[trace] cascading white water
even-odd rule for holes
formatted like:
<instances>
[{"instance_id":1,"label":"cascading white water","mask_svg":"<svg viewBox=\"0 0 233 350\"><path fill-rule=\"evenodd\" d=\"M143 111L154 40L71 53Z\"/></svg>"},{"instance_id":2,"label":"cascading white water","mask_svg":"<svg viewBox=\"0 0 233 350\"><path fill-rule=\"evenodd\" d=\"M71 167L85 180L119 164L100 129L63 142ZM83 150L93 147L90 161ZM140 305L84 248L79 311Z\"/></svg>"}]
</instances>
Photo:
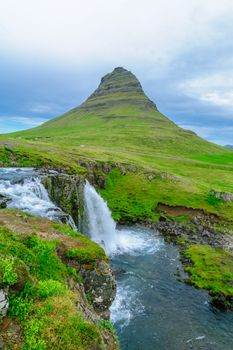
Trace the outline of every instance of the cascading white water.
<instances>
[{"instance_id":1,"label":"cascading white water","mask_svg":"<svg viewBox=\"0 0 233 350\"><path fill-rule=\"evenodd\" d=\"M86 213L87 227L86 232L90 237L93 240L101 245L105 250L108 255L128 253L132 255L136 254L139 252L146 251L147 253L153 253L155 248L154 241L147 237L143 234L132 232L132 229L122 229L120 230L116 229L116 224L112 218L111 213L106 203L100 195L96 191L94 187L93 188L87 180L84 189L85 209Z\"/></svg>"},{"instance_id":2,"label":"cascading white water","mask_svg":"<svg viewBox=\"0 0 233 350\"><path fill-rule=\"evenodd\" d=\"M43 217L49 218L49 219L61 222L65 220L67 224L68 224L75 230L77 229L75 224L73 220L70 216L66 214L51 201L45 188L41 182L40 178L35 175L35 173L33 177L33 169L26 170L14 169L1 169L0 178L0 194L4 195L10 199L8 205L9 208L22 210L31 214L36 215Z\"/></svg>"},{"instance_id":3,"label":"cascading white water","mask_svg":"<svg viewBox=\"0 0 233 350\"><path fill-rule=\"evenodd\" d=\"M87 180L84 189L84 193L88 231L89 236L90 235L91 239L103 246L108 254L118 249L118 241L116 229L116 225L114 221L111 216L111 213L106 203L100 195L96 191L93 186L90 185Z\"/></svg>"}]
</instances>

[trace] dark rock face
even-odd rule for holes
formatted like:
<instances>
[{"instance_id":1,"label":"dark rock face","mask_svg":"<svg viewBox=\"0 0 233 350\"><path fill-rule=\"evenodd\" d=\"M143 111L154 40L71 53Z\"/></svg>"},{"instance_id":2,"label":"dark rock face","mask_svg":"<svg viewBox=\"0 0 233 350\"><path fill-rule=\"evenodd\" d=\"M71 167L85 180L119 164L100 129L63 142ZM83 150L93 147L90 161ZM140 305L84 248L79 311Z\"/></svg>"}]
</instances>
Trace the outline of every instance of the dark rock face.
<instances>
[{"instance_id":1,"label":"dark rock face","mask_svg":"<svg viewBox=\"0 0 233 350\"><path fill-rule=\"evenodd\" d=\"M104 262L105 261L101 261L92 269L87 269L83 266L79 271L79 273L83 279L83 283L86 294L90 296L95 310L101 317L108 320L110 315L109 308L111 305L115 298L116 292L116 283L114 275L108 263Z\"/></svg>"},{"instance_id":2,"label":"dark rock face","mask_svg":"<svg viewBox=\"0 0 233 350\"><path fill-rule=\"evenodd\" d=\"M145 108L150 107L157 109L155 104L151 101L148 98L145 94L139 81L134 74L127 70L122 67L118 67L113 70L113 72L106 75L101 79L101 83L91 96L79 107L85 109L101 109L120 104L129 103L136 105L142 106ZM122 116L112 116L115 117L126 117L121 115Z\"/></svg>"},{"instance_id":3,"label":"dark rock face","mask_svg":"<svg viewBox=\"0 0 233 350\"><path fill-rule=\"evenodd\" d=\"M43 182L44 185L47 190L50 197L52 201L66 213L72 216L73 220L74 220L77 227L80 227L83 210L83 194L84 178L78 175L71 175L61 174L55 173L55 174L44 177Z\"/></svg>"}]
</instances>

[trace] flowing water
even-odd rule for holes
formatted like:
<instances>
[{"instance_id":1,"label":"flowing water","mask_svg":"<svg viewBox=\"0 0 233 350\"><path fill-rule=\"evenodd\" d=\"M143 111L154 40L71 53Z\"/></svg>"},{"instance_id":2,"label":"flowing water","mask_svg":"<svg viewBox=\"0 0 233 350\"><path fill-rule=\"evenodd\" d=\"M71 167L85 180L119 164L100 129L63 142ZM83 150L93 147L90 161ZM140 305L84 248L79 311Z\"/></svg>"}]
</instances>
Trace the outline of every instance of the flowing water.
<instances>
[{"instance_id":1,"label":"flowing water","mask_svg":"<svg viewBox=\"0 0 233 350\"><path fill-rule=\"evenodd\" d=\"M177 269L182 270L179 258L179 252L175 246L164 242L163 238L157 233L141 227L116 228L106 204L96 192L94 188L87 183L85 189L86 210L89 220L89 230L91 238L101 244L110 255L112 267L116 271L117 285L117 293L116 298L111 308L111 320L117 330L122 350L186 350L190 349L217 350L233 350L233 313L220 312L210 306L210 298L206 292L194 288L177 280Z\"/></svg>"},{"instance_id":2,"label":"flowing water","mask_svg":"<svg viewBox=\"0 0 233 350\"><path fill-rule=\"evenodd\" d=\"M87 181L84 193L86 209L86 229L92 239L100 243L110 256L112 267L116 271L117 285L117 293L116 298L111 308L111 320L117 330L122 350L187 350L191 349L216 350L233 350L233 313L222 313L210 307L208 294L178 281L176 276L177 268L181 269L178 250L171 244L167 244L156 232L140 227L116 227L106 203ZM33 214L59 221L64 213L52 203L37 173L32 169L0 169L0 193L10 198L8 207L20 209Z\"/></svg>"},{"instance_id":3,"label":"flowing water","mask_svg":"<svg viewBox=\"0 0 233 350\"><path fill-rule=\"evenodd\" d=\"M31 168L6 168L4 169L0 168L0 193L10 199L9 200L8 207L12 209L19 209L34 215L45 217L52 220L61 222L65 222L71 226L75 230L77 229L73 220L70 216L66 214L51 201L46 190L41 181L41 177Z\"/></svg>"}]
</instances>

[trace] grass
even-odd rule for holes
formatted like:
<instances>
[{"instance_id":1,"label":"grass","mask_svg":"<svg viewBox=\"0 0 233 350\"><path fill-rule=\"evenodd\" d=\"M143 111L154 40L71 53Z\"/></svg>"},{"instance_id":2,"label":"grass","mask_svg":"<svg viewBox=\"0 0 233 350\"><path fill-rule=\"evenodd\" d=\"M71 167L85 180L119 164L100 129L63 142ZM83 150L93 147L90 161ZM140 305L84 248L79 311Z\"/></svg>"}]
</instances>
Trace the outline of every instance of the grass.
<instances>
[{"instance_id":1,"label":"grass","mask_svg":"<svg viewBox=\"0 0 233 350\"><path fill-rule=\"evenodd\" d=\"M83 282L76 269L73 265L68 263L65 257L72 248L76 253L74 257L80 264L88 262L90 268L95 260L106 259L104 252L99 246L80 233L76 233L65 225L54 223L49 220L28 216L26 222L24 214L16 210L0 210L0 223L5 225L0 227L0 287L9 288L10 303L8 315L13 322L17 322L23 333L22 343L17 345L17 349L26 350L65 349L74 350L105 349L103 333L108 331L108 336L114 340L110 349L118 349L114 331L110 328L103 330L102 326L90 321L84 312L78 311L77 304L82 303L79 292L74 288L75 284ZM17 228L15 233L9 228L13 226ZM11 348L11 337L6 344Z\"/></svg>"},{"instance_id":2,"label":"grass","mask_svg":"<svg viewBox=\"0 0 233 350\"><path fill-rule=\"evenodd\" d=\"M96 244L97 243L91 242L94 244L89 244L88 249L86 249L86 245L78 247L79 248L72 248L68 250L67 250L65 254L67 258L75 259L78 263L83 264L87 264L92 263L99 259L103 259L107 260L107 258L105 254L103 249ZM86 240L83 237L83 239L84 245Z\"/></svg>"},{"instance_id":3,"label":"grass","mask_svg":"<svg viewBox=\"0 0 233 350\"><path fill-rule=\"evenodd\" d=\"M207 245L192 245L184 252L184 256L192 262L192 266L186 267L186 271L188 271L190 275L190 280L192 284L199 288L207 289L214 296L222 293L226 297L233 297L233 256L230 252L220 248L219 249L213 248Z\"/></svg>"},{"instance_id":4,"label":"grass","mask_svg":"<svg viewBox=\"0 0 233 350\"><path fill-rule=\"evenodd\" d=\"M231 218L233 207L232 203L225 203L221 200L212 197L208 191L208 187L200 189L200 183L198 187L191 181L183 179L170 178L166 176L156 175L149 181L147 176L143 173L135 172L137 173L128 172L123 177L119 170L114 170L107 175L106 188L99 191L107 202L113 213L114 218L119 221L157 221L160 215L158 207L159 202L173 206L184 206L190 208L201 209L227 217Z\"/></svg>"}]
</instances>

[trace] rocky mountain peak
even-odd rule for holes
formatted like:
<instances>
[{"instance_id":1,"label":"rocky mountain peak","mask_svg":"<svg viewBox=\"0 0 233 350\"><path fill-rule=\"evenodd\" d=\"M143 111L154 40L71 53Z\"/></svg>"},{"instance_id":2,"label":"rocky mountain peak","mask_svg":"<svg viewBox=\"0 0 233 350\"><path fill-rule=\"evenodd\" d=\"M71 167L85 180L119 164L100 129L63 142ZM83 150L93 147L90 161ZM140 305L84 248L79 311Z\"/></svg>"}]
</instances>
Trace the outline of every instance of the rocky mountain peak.
<instances>
[{"instance_id":1,"label":"rocky mountain peak","mask_svg":"<svg viewBox=\"0 0 233 350\"><path fill-rule=\"evenodd\" d=\"M90 97L91 98L97 97L100 96L104 96L116 93L139 93L144 94L140 83L134 74L127 70L122 67L117 67L110 73L106 75L102 78L99 86L98 87Z\"/></svg>"},{"instance_id":2,"label":"rocky mountain peak","mask_svg":"<svg viewBox=\"0 0 233 350\"><path fill-rule=\"evenodd\" d=\"M116 67L112 72L107 74L102 78L100 83L97 89L96 89L82 106L85 107L95 106L95 108L99 106L104 107L111 105L109 104L130 103L148 106L156 108L155 104L151 101L148 98L145 94L139 81L133 73L126 69L122 67Z\"/></svg>"}]
</instances>

